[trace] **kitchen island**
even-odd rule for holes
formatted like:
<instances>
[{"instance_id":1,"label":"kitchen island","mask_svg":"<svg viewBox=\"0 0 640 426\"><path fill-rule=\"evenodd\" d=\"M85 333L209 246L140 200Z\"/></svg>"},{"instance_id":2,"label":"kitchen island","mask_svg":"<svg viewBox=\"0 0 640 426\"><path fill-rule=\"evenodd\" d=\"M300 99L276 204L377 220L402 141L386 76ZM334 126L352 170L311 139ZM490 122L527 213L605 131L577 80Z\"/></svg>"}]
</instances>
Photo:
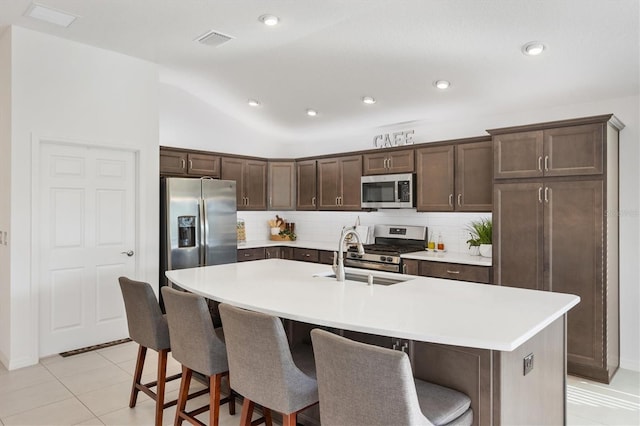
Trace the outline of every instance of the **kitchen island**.
<instances>
[{"instance_id":1,"label":"kitchen island","mask_svg":"<svg viewBox=\"0 0 640 426\"><path fill-rule=\"evenodd\" d=\"M276 259L170 271L166 273L170 281L185 289L214 300L300 322L352 332L388 337L409 353L417 377L457 389L471 396L475 424L562 424L565 420L565 380L566 374L565 313L580 301L577 296L431 278L376 273L377 276L390 276L407 280L393 285L370 285L355 281L338 282L326 276L331 270L330 266ZM525 374L525 364L534 368Z\"/></svg>"}]
</instances>

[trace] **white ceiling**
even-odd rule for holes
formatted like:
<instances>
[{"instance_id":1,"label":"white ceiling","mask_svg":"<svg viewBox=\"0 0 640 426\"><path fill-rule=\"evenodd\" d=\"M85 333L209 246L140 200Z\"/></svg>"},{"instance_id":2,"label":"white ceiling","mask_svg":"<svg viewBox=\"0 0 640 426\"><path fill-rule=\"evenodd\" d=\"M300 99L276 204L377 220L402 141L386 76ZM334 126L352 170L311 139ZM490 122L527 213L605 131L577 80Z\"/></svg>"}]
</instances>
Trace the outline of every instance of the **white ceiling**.
<instances>
[{"instance_id":1,"label":"white ceiling","mask_svg":"<svg viewBox=\"0 0 640 426\"><path fill-rule=\"evenodd\" d=\"M181 87L255 129L286 138L416 120L449 121L470 115L495 114L635 95L639 93L640 67L639 2L635 0L294 0L41 0L37 2L79 16L68 29L23 16L31 0L0 0L0 26L13 24L159 63L161 81ZM204 46L192 40L212 29L236 38L218 47ZM544 42L548 49L539 57L526 57L521 52L521 45L534 39ZM281 25L267 28L257 20L265 12L281 17ZM438 79L449 79L453 85L446 92L435 89L431 83ZM363 95L375 96L377 104L368 106L360 101ZM262 106L254 109L246 104L249 97L261 100ZM307 107L320 111L314 119L305 115Z\"/></svg>"}]
</instances>

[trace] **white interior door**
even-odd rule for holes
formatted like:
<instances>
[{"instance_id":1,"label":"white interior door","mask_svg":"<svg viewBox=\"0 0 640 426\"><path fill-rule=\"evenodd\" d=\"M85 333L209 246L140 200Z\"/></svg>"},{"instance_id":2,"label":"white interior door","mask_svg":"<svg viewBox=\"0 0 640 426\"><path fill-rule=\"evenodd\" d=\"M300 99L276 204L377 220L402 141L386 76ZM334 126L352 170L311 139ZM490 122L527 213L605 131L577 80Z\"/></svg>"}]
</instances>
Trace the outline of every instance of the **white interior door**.
<instances>
[{"instance_id":1,"label":"white interior door","mask_svg":"<svg viewBox=\"0 0 640 426\"><path fill-rule=\"evenodd\" d=\"M40 309L40 357L122 338L128 336L125 312L117 277L122 276L134 277L136 267L136 220L135 201L136 165L134 152L90 147L49 143L42 143L40 159L40 206L34 214L39 215L40 249Z\"/></svg>"}]
</instances>

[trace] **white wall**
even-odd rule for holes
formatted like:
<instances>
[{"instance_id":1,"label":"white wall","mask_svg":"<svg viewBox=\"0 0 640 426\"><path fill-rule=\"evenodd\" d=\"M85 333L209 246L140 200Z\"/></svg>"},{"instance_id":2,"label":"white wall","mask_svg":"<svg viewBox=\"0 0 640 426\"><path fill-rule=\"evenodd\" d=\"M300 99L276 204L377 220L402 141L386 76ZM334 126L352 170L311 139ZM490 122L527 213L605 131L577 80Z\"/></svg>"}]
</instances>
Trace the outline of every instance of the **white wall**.
<instances>
[{"instance_id":1,"label":"white wall","mask_svg":"<svg viewBox=\"0 0 640 426\"><path fill-rule=\"evenodd\" d=\"M257 132L218 109L205 102L174 86L160 83L160 145L167 146L215 151L244 155L269 157L273 154L276 141L266 135Z\"/></svg>"},{"instance_id":2,"label":"white wall","mask_svg":"<svg viewBox=\"0 0 640 426\"><path fill-rule=\"evenodd\" d=\"M11 300L9 344L3 340L0 344L2 360L12 369L38 362L38 321L37 317L38 283L32 269L31 255L38 247L32 247L32 170L33 148L40 139L70 141L85 144L137 150L139 161L139 265L138 278L156 283L158 274L158 113L157 66L138 59L16 27L11 27L12 62L11 66L12 78L11 203L11 277L9 283L3 282L1 293L6 295L8 283Z\"/></svg>"},{"instance_id":3,"label":"white wall","mask_svg":"<svg viewBox=\"0 0 640 426\"><path fill-rule=\"evenodd\" d=\"M7 27L0 35L0 232L8 232L10 227L10 169L9 165L11 152L11 33ZM9 354L10 316L11 309L10 302L10 254L8 246L4 244L4 233L0 237L0 362L7 363L7 358L5 354Z\"/></svg>"},{"instance_id":4,"label":"white wall","mask_svg":"<svg viewBox=\"0 0 640 426\"><path fill-rule=\"evenodd\" d=\"M432 122L428 120L398 125L381 126L374 122L368 128L334 137L315 138L311 135L305 135L295 140L277 141L256 137L255 140L265 140L263 144L249 143L245 138L236 138L234 143L230 143L228 138L234 135L225 131L224 138L209 137L216 131L203 125L193 126L189 117L198 117L198 123L222 123L227 117L203 102L188 99L189 95L176 89L164 88L161 93L161 144L207 149L215 151L273 157L292 158L373 148L373 139L375 135L410 129L415 130L414 142L419 143L486 135L487 129L613 113L626 125L620 136L620 270L621 367L640 371L640 290L638 284L640 273L640 180L640 109L640 98L636 95L623 98L605 99L583 104L565 105L539 110L529 110L524 107L520 110L500 115L490 115L480 110L474 117L461 117L457 120L446 122ZM334 213L327 215L322 213L282 212L296 218L303 228L297 227L299 234L309 229L311 234L321 238L323 234L315 231L330 224L344 223L349 225L355 218L350 214ZM445 216L429 214L420 214L404 219L435 223L449 229L453 220ZM263 232L259 224L266 217L259 213L239 213L239 217L247 216L247 231L250 235L254 226L257 233ZM386 213L371 215L363 212L360 218L369 217L373 223L382 223L388 218ZM190 105L189 116L185 118L185 111L173 111L173 105ZM457 248L464 245L460 242L464 235L450 235L450 239ZM171 120L171 134L162 123L165 119ZM242 125L233 121L233 128ZM180 145L171 143L180 139ZM224 125L223 129L232 128Z\"/></svg>"}]
</instances>

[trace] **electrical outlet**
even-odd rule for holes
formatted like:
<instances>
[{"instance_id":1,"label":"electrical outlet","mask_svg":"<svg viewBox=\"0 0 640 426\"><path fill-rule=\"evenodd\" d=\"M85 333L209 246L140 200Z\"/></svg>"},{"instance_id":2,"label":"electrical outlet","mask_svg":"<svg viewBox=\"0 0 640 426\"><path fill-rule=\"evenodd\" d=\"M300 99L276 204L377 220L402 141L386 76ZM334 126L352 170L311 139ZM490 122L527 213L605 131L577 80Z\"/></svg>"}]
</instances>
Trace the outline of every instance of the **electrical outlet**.
<instances>
[{"instance_id":1,"label":"electrical outlet","mask_svg":"<svg viewBox=\"0 0 640 426\"><path fill-rule=\"evenodd\" d=\"M534 366L534 354L532 353L523 358L523 375L526 375L533 370Z\"/></svg>"}]
</instances>

